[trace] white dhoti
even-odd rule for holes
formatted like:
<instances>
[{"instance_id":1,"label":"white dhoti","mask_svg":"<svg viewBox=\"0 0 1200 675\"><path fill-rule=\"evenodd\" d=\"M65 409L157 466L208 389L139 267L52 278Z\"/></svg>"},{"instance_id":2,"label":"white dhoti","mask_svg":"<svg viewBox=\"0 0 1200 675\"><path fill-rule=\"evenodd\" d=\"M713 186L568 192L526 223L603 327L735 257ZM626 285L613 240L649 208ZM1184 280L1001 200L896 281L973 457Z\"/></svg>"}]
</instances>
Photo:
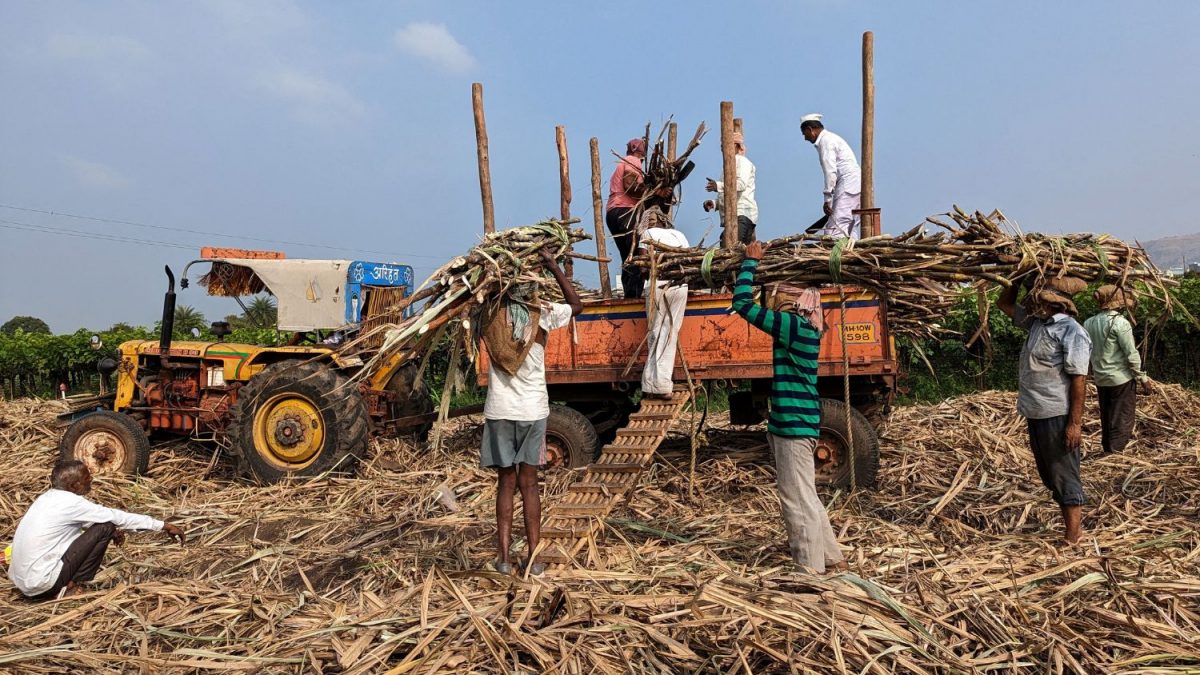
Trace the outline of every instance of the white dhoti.
<instances>
[{"instance_id":1,"label":"white dhoti","mask_svg":"<svg viewBox=\"0 0 1200 675\"><path fill-rule=\"evenodd\" d=\"M646 288L646 303L648 319L652 312L654 317L648 321L648 353L642 376L642 389L644 393L659 394L670 394L673 390L673 372L679 334L685 313L688 293L687 286Z\"/></svg>"},{"instance_id":2,"label":"white dhoti","mask_svg":"<svg viewBox=\"0 0 1200 675\"><path fill-rule=\"evenodd\" d=\"M831 211L823 234L839 239L848 237L852 240L858 240L860 236L860 218L852 212L860 207L860 194L839 194L835 192L832 198Z\"/></svg>"}]
</instances>

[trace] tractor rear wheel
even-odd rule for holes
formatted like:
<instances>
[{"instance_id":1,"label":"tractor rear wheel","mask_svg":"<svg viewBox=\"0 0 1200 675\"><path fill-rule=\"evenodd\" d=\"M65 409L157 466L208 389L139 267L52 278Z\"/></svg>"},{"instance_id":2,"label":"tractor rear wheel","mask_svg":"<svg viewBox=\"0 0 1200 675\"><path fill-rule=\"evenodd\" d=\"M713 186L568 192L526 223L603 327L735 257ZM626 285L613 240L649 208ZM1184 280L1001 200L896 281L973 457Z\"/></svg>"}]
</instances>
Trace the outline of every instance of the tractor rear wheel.
<instances>
[{"instance_id":1,"label":"tractor rear wheel","mask_svg":"<svg viewBox=\"0 0 1200 675\"><path fill-rule=\"evenodd\" d=\"M240 392L232 411L230 435L241 465L263 483L275 483L289 476L312 477L331 472L353 473L356 462L366 451L368 440L368 414L361 396L345 377L325 364L306 362L283 362L270 365L252 378Z\"/></svg>"},{"instance_id":2,"label":"tractor rear wheel","mask_svg":"<svg viewBox=\"0 0 1200 675\"><path fill-rule=\"evenodd\" d=\"M94 476L124 474L128 475L143 474L148 470L149 446L148 436L138 423L126 414L104 410L89 414L77 420L69 426L60 443L60 459L82 461Z\"/></svg>"},{"instance_id":3,"label":"tractor rear wheel","mask_svg":"<svg viewBox=\"0 0 1200 675\"><path fill-rule=\"evenodd\" d=\"M828 398L821 398L821 423L820 436L814 451L815 475L816 483L845 489L874 487L879 464L879 443L877 433L866 417L854 408L847 408L844 402ZM849 432L852 424L854 452L850 453ZM851 468L853 462L853 475Z\"/></svg>"}]
</instances>

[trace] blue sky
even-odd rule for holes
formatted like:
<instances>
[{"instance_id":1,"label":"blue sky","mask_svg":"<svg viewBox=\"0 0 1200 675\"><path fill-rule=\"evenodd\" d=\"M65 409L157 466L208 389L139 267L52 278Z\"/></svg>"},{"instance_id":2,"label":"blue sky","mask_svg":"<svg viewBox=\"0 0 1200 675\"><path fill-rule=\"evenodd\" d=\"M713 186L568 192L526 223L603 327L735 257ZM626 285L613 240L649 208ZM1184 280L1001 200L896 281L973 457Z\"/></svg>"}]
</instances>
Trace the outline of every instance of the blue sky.
<instances>
[{"instance_id":1,"label":"blue sky","mask_svg":"<svg viewBox=\"0 0 1200 675\"><path fill-rule=\"evenodd\" d=\"M695 243L713 223L702 211L703 177L719 175L719 101L734 100L758 174L759 237L771 238L800 230L820 214L820 177L814 150L799 136L798 116L816 110L857 149L860 125L860 41L863 30L875 31L877 94L876 182L886 231L898 232L956 203L970 209L1001 209L1029 231L1101 231L1141 240L1200 231L1198 85L1200 2L659 2L327 2L199 0L190 3L6 1L0 7L0 204L154 225L141 227L0 208L0 315L40 315L58 332L154 321L160 310L164 263L179 270L203 243L278 248L293 257L390 259L412 264L421 276L473 245L481 228L470 97L470 82L484 82L498 225L519 225L558 213L555 124L567 126L576 212L591 227L588 138L599 137L607 180L612 154L644 125L674 115L685 138L702 119L715 128L697 154L698 169L686 187L678 225ZM181 297L215 319L236 309L229 300L204 298L196 289ZM142 240L136 243L27 231L28 226ZM593 285L592 264L579 271Z\"/></svg>"}]
</instances>

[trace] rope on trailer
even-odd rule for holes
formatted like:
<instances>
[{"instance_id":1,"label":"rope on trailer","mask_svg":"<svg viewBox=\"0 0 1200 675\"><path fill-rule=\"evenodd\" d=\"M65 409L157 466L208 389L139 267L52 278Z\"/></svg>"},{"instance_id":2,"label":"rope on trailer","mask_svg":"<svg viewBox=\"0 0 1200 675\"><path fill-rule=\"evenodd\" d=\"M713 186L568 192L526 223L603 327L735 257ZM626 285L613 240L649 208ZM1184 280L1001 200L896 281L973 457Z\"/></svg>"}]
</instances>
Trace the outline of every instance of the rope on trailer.
<instances>
[{"instance_id":1,"label":"rope on trailer","mask_svg":"<svg viewBox=\"0 0 1200 675\"><path fill-rule=\"evenodd\" d=\"M850 465L850 481L851 493L857 490L855 450L850 390L850 372L848 351L846 341L846 326L845 322L846 300L844 286L839 284L840 308L840 323L839 327L842 355L844 400L846 421L848 453L848 458ZM840 244L847 240L840 240Z\"/></svg>"}]
</instances>

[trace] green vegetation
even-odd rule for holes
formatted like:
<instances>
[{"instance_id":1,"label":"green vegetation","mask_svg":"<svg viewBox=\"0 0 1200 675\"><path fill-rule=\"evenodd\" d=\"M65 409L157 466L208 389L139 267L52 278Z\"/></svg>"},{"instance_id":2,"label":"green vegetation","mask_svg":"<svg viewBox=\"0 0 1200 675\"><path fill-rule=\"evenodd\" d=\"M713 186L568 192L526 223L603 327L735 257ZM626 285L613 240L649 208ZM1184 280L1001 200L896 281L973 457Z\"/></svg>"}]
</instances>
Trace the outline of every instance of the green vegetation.
<instances>
[{"instance_id":1,"label":"green vegetation","mask_svg":"<svg viewBox=\"0 0 1200 675\"><path fill-rule=\"evenodd\" d=\"M965 291L945 322L957 335L937 341L903 342L899 345L901 362L908 375L902 382L904 400L927 402L985 389L1016 389L1018 358L1027 334L994 307L998 289L989 294L987 307L990 338L980 338L968 347L968 343L980 326L980 313L975 291ZM1192 323L1191 316L1200 317L1200 276L1184 277L1172 294L1183 310L1168 318L1159 307L1143 301L1134 313L1135 333L1147 372L1156 380L1177 383L1194 388L1200 387L1200 329ZM1089 290L1075 298L1081 320L1094 314L1097 308Z\"/></svg>"},{"instance_id":2,"label":"green vegetation","mask_svg":"<svg viewBox=\"0 0 1200 675\"><path fill-rule=\"evenodd\" d=\"M945 322L957 334L938 341L903 342L899 345L901 362L908 375L902 381L902 400L932 401L983 389L1015 389L1018 357L1026 334L995 308L996 290L989 295L987 306L990 336L966 345L980 326L980 309L974 291L965 291ZM93 331L82 329L67 335L54 335L37 329L41 321L32 317L15 317L0 327L0 390L6 396L53 395L59 382L66 382L72 393L94 387L97 362L128 339L156 339L159 329L116 324L99 334L105 347L96 352L88 344ZM1192 322L1191 316L1200 317L1200 275L1183 278L1172 294L1184 311L1167 318L1160 308L1144 302L1135 311L1136 334L1148 372L1156 379L1200 389L1200 331ZM276 346L286 341L287 335L274 329L275 304L265 297L248 304L245 314L226 317L234 331L225 341ZM426 380L436 400L440 398L449 362L449 340L443 340L427 365ZM215 340L200 313L185 305L176 309L175 338L191 339L190 328L199 328L202 340ZM464 387L453 397L454 406L480 402L481 396L468 365L464 363ZM1081 318L1096 312L1090 292L1076 296ZM718 388L710 392L715 410L727 406L727 392Z\"/></svg>"},{"instance_id":3,"label":"green vegetation","mask_svg":"<svg viewBox=\"0 0 1200 675\"><path fill-rule=\"evenodd\" d=\"M114 356L120 344L129 340L158 339L158 325L151 328L130 326L120 322L106 330L97 332L82 328L70 334L55 335L17 330L10 334L0 332L0 394L6 397L35 396L55 396L59 383L66 383L71 394L97 388L97 363L105 356ZM283 344L289 335L272 329L237 327L225 341L265 345ZM201 327L193 321L184 331L177 320L174 332L175 339L193 339L189 331L192 326ZM104 344L100 350L93 349L90 342L92 335L98 335ZM201 340L216 341L205 324L201 329Z\"/></svg>"}]
</instances>

